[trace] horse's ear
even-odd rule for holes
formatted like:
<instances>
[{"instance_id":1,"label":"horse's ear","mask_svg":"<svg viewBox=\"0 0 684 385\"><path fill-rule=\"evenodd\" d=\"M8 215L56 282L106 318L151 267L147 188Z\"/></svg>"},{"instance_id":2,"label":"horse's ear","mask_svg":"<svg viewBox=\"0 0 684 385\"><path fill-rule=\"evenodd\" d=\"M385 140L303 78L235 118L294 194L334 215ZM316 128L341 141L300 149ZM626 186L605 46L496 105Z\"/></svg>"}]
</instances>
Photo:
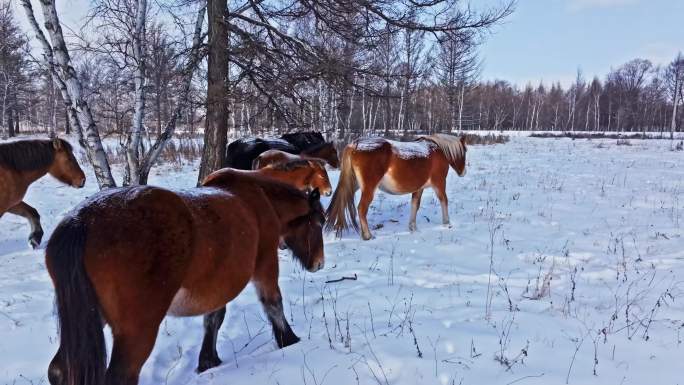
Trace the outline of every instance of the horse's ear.
<instances>
[{"instance_id":1,"label":"horse's ear","mask_svg":"<svg viewBox=\"0 0 684 385\"><path fill-rule=\"evenodd\" d=\"M309 195L309 203L312 204L312 205L320 200L320 192L318 188L315 188Z\"/></svg>"},{"instance_id":2,"label":"horse's ear","mask_svg":"<svg viewBox=\"0 0 684 385\"><path fill-rule=\"evenodd\" d=\"M57 150L61 150L63 149L63 145L62 140L56 137L52 139L52 144L54 149Z\"/></svg>"}]
</instances>

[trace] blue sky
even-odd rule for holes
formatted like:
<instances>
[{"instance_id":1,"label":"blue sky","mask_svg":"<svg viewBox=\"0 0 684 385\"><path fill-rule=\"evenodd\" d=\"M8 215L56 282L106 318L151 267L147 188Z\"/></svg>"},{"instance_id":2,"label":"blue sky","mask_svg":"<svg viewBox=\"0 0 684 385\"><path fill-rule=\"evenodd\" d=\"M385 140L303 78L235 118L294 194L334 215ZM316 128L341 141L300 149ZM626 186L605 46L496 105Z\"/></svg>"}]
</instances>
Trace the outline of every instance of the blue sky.
<instances>
[{"instance_id":1,"label":"blue sky","mask_svg":"<svg viewBox=\"0 0 684 385\"><path fill-rule=\"evenodd\" d=\"M516 11L500 25L496 27L481 48L481 56L484 61L481 77L486 80L497 78L507 80L522 86L529 82L537 85L541 80L546 83L558 81L566 85L573 81L578 68L582 69L585 79L598 75L602 80L609 70L637 57L649 59L656 64L666 64L680 51L684 51L684 0L518 0ZM58 10L64 24L69 28L78 28L89 6L89 0L57 0ZM504 0L470 0L471 5L479 6L499 2ZM14 1L18 17L26 28L23 9ZM34 0L34 8L39 11L38 5Z\"/></svg>"},{"instance_id":2,"label":"blue sky","mask_svg":"<svg viewBox=\"0 0 684 385\"><path fill-rule=\"evenodd\" d=\"M501 25L497 27L481 48L481 55L484 62L482 79L502 78L518 84L560 81L564 84L572 82L579 67L586 79L597 75L602 79L610 69L636 57L648 59L657 64L665 64L673 59L678 51L684 51L684 0L518 0L517 11Z\"/></svg>"}]
</instances>

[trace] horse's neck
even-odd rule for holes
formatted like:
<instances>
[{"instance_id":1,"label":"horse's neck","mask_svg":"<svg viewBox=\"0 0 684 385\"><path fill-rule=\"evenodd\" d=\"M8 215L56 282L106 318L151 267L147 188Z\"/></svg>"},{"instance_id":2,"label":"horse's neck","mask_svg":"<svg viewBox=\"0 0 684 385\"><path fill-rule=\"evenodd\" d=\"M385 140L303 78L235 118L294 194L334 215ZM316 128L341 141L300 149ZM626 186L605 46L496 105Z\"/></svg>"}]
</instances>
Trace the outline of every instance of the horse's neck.
<instances>
[{"instance_id":1,"label":"horse's neck","mask_svg":"<svg viewBox=\"0 0 684 385\"><path fill-rule=\"evenodd\" d=\"M304 158L314 158L319 157L320 152L321 152L324 150L321 148L318 149L310 152L305 150L300 153L299 155Z\"/></svg>"},{"instance_id":2,"label":"horse's neck","mask_svg":"<svg viewBox=\"0 0 684 385\"><path fill-rule=\"evenodd\" d=\"M294 185L298 188L300 187L299 185L304 183L308 178L309 174L306 169L302 168L297 169L288 171L270 168L264 168L259 170L263 175L280 181L289 184Z\"/></svg>"},{"instance_id":3,"label":"horse's neck","mask_svg":"<svg viewBox=\"0 0 684 385\"><path fill-rule=\"evenodd\" d=\"M45 167L39 169L27 171L18 171L17 173L19 174L18 179L21 183L25 184L27 187L34 182L47 174L49 170L49 167Z\"/></svg>"}]
</instances>

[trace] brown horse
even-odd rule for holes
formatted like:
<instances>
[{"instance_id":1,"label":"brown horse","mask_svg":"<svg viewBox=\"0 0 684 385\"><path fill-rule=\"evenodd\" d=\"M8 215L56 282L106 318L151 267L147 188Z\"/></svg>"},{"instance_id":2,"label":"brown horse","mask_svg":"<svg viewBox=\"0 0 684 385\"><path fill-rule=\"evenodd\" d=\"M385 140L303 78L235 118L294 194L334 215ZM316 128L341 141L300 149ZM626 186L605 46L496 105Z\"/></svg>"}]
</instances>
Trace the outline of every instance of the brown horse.
<instances>
[{"instance_id":1,"label":"brown horse","mask_svg":"<svg viewBox=\"0 0 684 385\"><path fill-rule=\"evenodd\" d=\"M445 189L449 165L462 177L466 173L466 139L442 134L428 136L423 136L412 142L399 142L378 138L360 139L346 146L343 155L340 179L327 211L329 221L326 225L326 230L335 230L338 236L351 226L358 231L358 226L354 204L354 197L356 190L361 189L361 197L358 208L361 224L361 236L366 241L372 237L367 220L368 209L378 187L385 192L398 195L412 193L409 231L416 231L416 217L423 191L427 187L432 187L441 203L443 223L449 224L448 203Z\"/></svg>"},{"instance_id":2,"label":"brown horse","mask_svg":"<svg viewBox=\"0 0 684 385\"><path fill-rule=\"evenodd\" d=\"M24 140L5 143L0 144L0 217L6 212L27 218L31 227L31 232L29 236L29 243L34 249L40 245L43 233L38 212L31 206L23 202L23 198L30 184L48 173L63 183L79 188L83 187L85 183L85 176L74 156L72 147L68 142L62 139L53 139L51 140Z\"/></svg>"},{"instance_id":3,"label":"brown horse","mask_svg":"<svg viewBox=\"0 0 684 385\"><path fill-rule=\"evenodd\" d=\"M299 341L285 318L278 281L279 270L277 248L281 236L304 268L312 272L323 268L324 256L322 230L324 214L316 189L308 195L286 184L261 177L252 172L223 169L208 176L202 187L184 191L172 191L156 187L144 186L107 190L87 200L63 220L54 231L46 249L46 264L55 288L60 331L60 348L49 366L48 377L52 385L137 384L140 370L153 349L160 324L166 315L191 316L206 314L204 322L205 334L199 357L198 372L221 364L216 349L217 334L225 314L225 304L233 299L252 281L272 327L278 347L285 347ZM108 369L103 324L111 325L113 345Z\"/></svg>"},{"instance_id":4,"label":"brown horse","mask_svg":"<svg viewBox=\"0 0 684 385\"><path fill-rule=\"evenodd\" d=\"M278 150L270 150L263 153L253 161L252 170L258 170L260 174L289 183L301 190L311 190L318 188L321 193L327 196L332 195L332 189L327 172L325 168L325 161L315 158L291 154Z\"/></svg>"}]
</instances>

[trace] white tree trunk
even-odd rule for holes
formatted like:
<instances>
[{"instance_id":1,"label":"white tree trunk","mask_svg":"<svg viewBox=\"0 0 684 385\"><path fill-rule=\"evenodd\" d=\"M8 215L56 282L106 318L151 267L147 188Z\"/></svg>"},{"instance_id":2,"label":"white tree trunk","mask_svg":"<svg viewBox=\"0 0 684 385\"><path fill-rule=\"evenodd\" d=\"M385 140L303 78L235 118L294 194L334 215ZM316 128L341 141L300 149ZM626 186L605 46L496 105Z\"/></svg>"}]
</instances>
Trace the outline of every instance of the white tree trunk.
<instances>
[{"instance_id":1,"label":"white tree trunk","mask_svg":"<svg viewBox=\"0 0 684 385\"><path fill-rule=\"evenodd\" d=\"M181 115L183 107L187 102L191 87L193 76L201 60L201 56L200 51L202 26L206 9L206 3L202 3L198 12L193 39L193 43L189 57L183 75L182 89L177 103L169 119L161 136L156 141L147 153L143 159L140 166L140 175L139 184L146 184L149 173L151 169L167 142L172 138Z\"/></svg>"},{"instance_id":2,"label":"white tree trunk","mask_svg":"<svg viewBox=\"0 0 684 385\"><path fill-rule=\"evenodd\" d=\"M462 130L462 118L463 114L464 98L465 86L465 82L462 82L460 95L459 100L458 124L458 131L461 132Z\"/></svg>"},{"instance_id":3,"label":"white tree trunk","mask_svg":"<svg viewBox=\"0 0 684 385\"><path fill-rule=\"evenodd\" d=\"M670 139L674 139L674 133L676 129L676 120L680 95L679 89L682 87L680 83L681 83L680 79L676 75L675 82L675 89L673 101L672 117L670 127Z\"/></svg>"},{"instance_id":4,"label":"white tree trunk","mask_svg":"<svg viewBox=\"0 0 684 385\"><path fill-rule=\"evenodd\" d=\"M145 86L146 80L146 56L145 52L146 28L147 0L137 0L135 12L135 25L132 38L133 46L133 55L136 65L134 74L135 92L134 100L135 104L131 128L126 143L127 169L127 175L124 184L136 185L140 183L139 152L141 138L143 121L145 114L146 90Z\"/></svg>"},{"instance_id":5,"label":"white tree trunk","mask_svg":"<svg viewBox=\"0 0 684 385\"><path fill-rule=\"evenodd\" d=\"M98 129L87 101L83 98L82 87L75 70L71 64L71 60L64 39L55 4L53 0L40 0L45 22L45 27L49 34L52 45L49 44L37 23L29 0L21 0L24 9L37 37L43 46L48 64L55 72L59 69L58 77L62 84L61 88L66 103L71 106L71 110L74 116L69 116L75 128L82 132L88 157L93 167L99 187L102 189L116 186L111 171L107 157L102 145Z\"/></svg>"}]
</instances>

